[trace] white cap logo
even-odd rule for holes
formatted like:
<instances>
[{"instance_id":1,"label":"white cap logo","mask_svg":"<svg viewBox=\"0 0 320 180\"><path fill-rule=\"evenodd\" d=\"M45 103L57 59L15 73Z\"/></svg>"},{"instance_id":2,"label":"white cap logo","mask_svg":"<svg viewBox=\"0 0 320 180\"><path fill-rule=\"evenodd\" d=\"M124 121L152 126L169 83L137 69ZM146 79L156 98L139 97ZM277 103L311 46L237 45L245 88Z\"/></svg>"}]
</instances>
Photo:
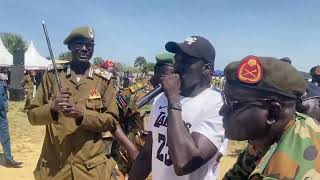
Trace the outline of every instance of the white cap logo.
<instances>
[{"instance_id":1,"label":"white cap logo","mask_svg":"<svg viewBox=\"0 0 320 180\"><path fill-rule=\"evenodd\" d=\"M197 38L193 37L189 37L185 39L185 42L188 42L186 43L190 45L195 42L196 42Z\"/></svg>"},{"instance_id":2,"label":"white cap logo","mask_svg":"<svg viewBox=\"0 0 320 180\"><path fill-rule=\"evenodd\" d=\"M88 34L90 38L94 38L94 34L91 28L88 29Z\"/></svg>"}]
</instances>

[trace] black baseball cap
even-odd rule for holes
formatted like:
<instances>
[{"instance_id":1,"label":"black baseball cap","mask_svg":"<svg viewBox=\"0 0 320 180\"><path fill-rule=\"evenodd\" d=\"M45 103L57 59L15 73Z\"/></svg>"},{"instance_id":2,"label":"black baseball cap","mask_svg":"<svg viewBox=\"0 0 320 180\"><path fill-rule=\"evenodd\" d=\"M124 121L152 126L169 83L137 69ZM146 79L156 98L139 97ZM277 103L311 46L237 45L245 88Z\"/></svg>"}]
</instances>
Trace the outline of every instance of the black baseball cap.
<instances>
[{"instance_id":1,"label":"black baseball cap","mask_svg":"<svg viewBox=\"0 0 320 180\"><path fill-rule=\"evenodd\" d=\"M175 42L171 41L167 43L166 44L165 46L166 50L172 53L176 53L180 51L192 57L198 58L202 58L203 59L212 65L214 65L215 55L215 50L211 43L206 39L200 36L192 36L185 39L184 42L180 43Z\"/></svg>"}]
</instances>

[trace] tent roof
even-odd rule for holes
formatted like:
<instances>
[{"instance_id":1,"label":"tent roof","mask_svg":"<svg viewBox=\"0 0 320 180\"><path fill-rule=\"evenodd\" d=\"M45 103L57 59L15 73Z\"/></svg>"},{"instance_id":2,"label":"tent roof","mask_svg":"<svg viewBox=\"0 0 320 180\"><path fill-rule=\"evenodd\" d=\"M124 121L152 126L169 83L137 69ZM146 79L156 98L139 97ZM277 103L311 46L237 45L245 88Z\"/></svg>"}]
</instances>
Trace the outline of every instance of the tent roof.
<instances>
[{"instance_id":1,"label":"tent roof","mask_svg":"<svg viewBox=\"0 0 320 180\"><path fill-rule=\"evenodd\" d=\"M7 66L5 67L12 66L13 64L13 57L11 53L7 50L2 41L0 37L0 66Z\"/></svg>"},{"instance_id":2,"label":"tent roof","mask_svg":"<svg viewBox=\"0 0 320 180\"><path fill-rule=\"evenodd\" d=\"M48 60L40 55L36 49L32 41L31 42L26 52L25 53L25 69L47 69L51 62L52 61Z\"/></svg>"}]
</instances>

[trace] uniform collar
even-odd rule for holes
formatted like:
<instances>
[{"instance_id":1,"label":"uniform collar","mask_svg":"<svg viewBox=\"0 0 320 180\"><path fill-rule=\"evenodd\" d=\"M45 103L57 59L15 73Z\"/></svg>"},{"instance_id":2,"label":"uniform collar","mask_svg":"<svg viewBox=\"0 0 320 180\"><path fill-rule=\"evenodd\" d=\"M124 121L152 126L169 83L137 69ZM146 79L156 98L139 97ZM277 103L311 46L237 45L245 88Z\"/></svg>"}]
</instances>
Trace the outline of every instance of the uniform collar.
<instances>
[{"instance_id":1,"label":"uniform collar","mask_svg":"<svg viewBox=\"0 0 320 180\"><path fill-rule=\"evenodd\" d=\"M66 74L66 78L68 79L75 84L80 85L80 84L84 84L86 79L93 79L94 70L91 64L90 63L90 67L85 71L84 76L83 74L79 82L77 80L77 76L73 70L71 69L71 65L69 64L67 65Z\"/></svg>"}]
</instances>

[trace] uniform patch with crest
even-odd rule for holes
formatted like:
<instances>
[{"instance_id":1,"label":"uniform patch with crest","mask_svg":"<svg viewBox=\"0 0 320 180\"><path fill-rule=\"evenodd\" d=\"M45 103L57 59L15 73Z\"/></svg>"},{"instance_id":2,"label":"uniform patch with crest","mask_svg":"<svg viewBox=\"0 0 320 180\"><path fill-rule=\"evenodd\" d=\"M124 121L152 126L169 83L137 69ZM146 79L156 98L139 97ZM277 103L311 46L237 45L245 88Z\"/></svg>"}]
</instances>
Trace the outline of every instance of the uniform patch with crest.
<instances>
[{"instance_id":1,"label":"uniform patch with crest","mask_svg":"<svg viewBox=\"0 0 320 180\"><path fill-rule=\"evenodd\" d=\"M89 98L91 100L96 99L100 99L101 97L100 93L96 90L98 89L93 89L90 91Z\"/></svg>"},{"instance_id":2,"label":"uniform patch with crest","mask_svg":"<svg viewBox=\"0 0 320 180\"><path fill-rule=\"evenodd\" d=\"M318 76L320 76L320 66L318 66L317 68L316 66L315 74Z\"/></svg>"},{"instance_id":3,"label":"uniform patch with crest","mask_svg":"<svg viewBox=\"0 0 320 180\"><path fill-rule=\"evenodd\" d=\"M249 84L253 84L257 83L261 80L263 75L263 71L260 60L258 57L250 55L243 59L243 60L239 66L238 69L237 73L237 77L241 82Z\"/></svg>"}]
</instances>

